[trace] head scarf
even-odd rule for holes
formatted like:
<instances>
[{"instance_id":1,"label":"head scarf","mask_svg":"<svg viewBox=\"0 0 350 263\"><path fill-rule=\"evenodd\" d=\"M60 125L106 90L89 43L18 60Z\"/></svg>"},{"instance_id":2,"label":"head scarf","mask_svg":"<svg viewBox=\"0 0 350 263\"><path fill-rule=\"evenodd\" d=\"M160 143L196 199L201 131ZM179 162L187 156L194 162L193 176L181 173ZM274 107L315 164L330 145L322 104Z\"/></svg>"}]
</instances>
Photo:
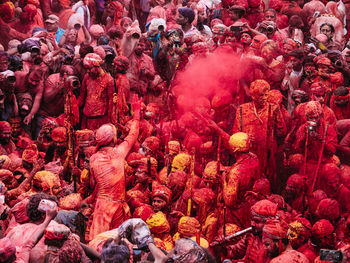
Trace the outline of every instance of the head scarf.
<instances>
[{"instance_id":1,"label":"head scarf","mask_svg":"<svg viewBox=\"0 0 350 263\"><path fill-rule=\"evenodd\" d=\"M256 97L264 93L265 93L270 90L270 86L268 82L264 80L260 79L258 79L251 83L249 91L252 97Z\"/></svg>"},{"instance_id":2,"label":"head scarf","mask_svg":"<svg viewBox=\"0 0 350 263\"><path fill-rule=\"evenodd\" d=\"M239 132L234 134L230 137L229 142L230 147L233 152L248 152L250 147L250 142L248 134L241 132Z\"/></svg>"},{"instance_id":3,"label":"head scarf","mask_svg":"<svg viewBox=\"0 0 350 263\"><path fill-rule=\"evenodd\" d=\"M147 138L146 138L144 142L142 144L143 147L148 149L149 150L153 153L156 153L158 151L160 144L160 139L158 137L152 136Z\"/></svg>"},{"instance_id":4,"label":"head scarf","mask_svg":"<svg viewBox=\"0 0 350 263\"><path fill-rule=\"evenodd\" d=\"M81 194L77 193L73 193L66 196L65 196L59 200L59 204L60 208L68 210L79 210L82 200Z\"/></svg>"},{"instance_id":5,"label":"head scarf","mask_svg":"<svg viewBox=\"0 0 350 263\"><path fill-rule=\"evenodd\" d=\"M57 127L52 130L51 137L54 142L63 142L67 141L67 131L65 127Z\"/></svg>"},{"instance_id":6,"label":"head scarf","mask_svg":"<svg viewBox=\"0 0 350 263\"><path fill-rule=\"evenodd\" d=\"M327 198L320 201L316 210L316 216L320 219L326 219L333 222L334 221L338 219L341 215L340 205L339 205L338 201L337 201L333 199Z\"/></svg>"},{"instance_id":7,"label":"head scarf","mask_svg":"<svg viewBox=\"0 0 350 263\"><path fill-rule=\"evenodd\" d=\"M314 224L312 228L312 236L316 239L321 239L332 234L334 230L334 226L327 220L325 219L321 219Z\"/></svg>"},{"instance_id":8,"label":"head scarf","mask_svg":"<svg viewBox=\"0 0 350 263\"><path fill-rule=\"evenodd\" d=\"M29 146L23 151L22 156L23 161L25 161L29 163L34 163L38 160L39 154L37 147L35 144L33 144Z\"/></svg>"},{"instance_id":9,"label":"head scarf","mask_svg":"<svg viewBox=\"0 0 350 263\"><path fill-rule=\"evenodd\" d=\"M212 108L215 110L222 108L229 105L232 101L232 95L231 93L227 91L224 91L219 94L216 94L213 98L211 102Z\"/></svg>"},{"instance_id":10,"label":"head scarf","mask_svg":"<svg viewBox=\"0 0 350 263\"><path fill-rule=\"evenodd\" d=\"M129 59L127 57L123 56L116 56L113 61L114 66L115 65L118 65L120 73L121 72L126 72L128 70L129 66Z\"/></svg>"},{"instance_id":11,"label":"head scarf","mask_svg":"<svg viewBox=\"0 0 350 263\"><path fill-rule=\"evenodd\" d=\"M115 126L111 124L103 124L96 132L96 137L97 147L104 146L109 144L115 139L117 135L117 131Z\"/></svg>"},{"instance_id":12,"label":"head scarf","mask_svg":"<svg viewBox=\"0 0 350 263\"><path fill-rule=\"evenodd\" d=\"M184 237L190 237L195 236L200 229L200 224L196 218L192 217L185 216L181 218L180 219L178 225L178 232Z\"/></svg>"},{"instance_id":13,"label":"head scarf","mask_svg":"<svg viewBox=\"0 0 350 263\"><path fill-rule=\"evenodd\" d=\"M148 218L146 222L152 234L156 234L169 233L170 229L170 226L165 214L160 211L152 215Z\"/></svg>"},{"instance_id":14,"label":"head scarf","mask_svg":"<svg viewBox=\"0 0 350 263\"><path fill-rule=\"evenodd\" d=\"M322 179L326 181L326 182L330 181L339 180L341 171L335 164L331 163L326 163L322 168L321 173Z\"/></svg>"},{"instance_id":15,"label":"head scarf","mask_svg":"<svg viewBox=\"0 0 350 263\"><path fill-rule=\"evenodd\" d=\"M208 212L209 208L213 205L216 197L215 193L209 188L202 188L198 189L194 189L193 192L193 200L201 209L201 207L206 208L206 212Z\"/></svg>"},{"instance_id":16,"label":"head scarf","mask_svg":"<svg viewBox=\"0 0 350 263\"><path fill-rule=\"evenodd\" d=\"M33 179L33 184L37 186L42 188L45 191L50 191L48 192L52 195L54 194L52 190L57 187L60 188L61 186L59 176L48 171L40 171L36 173Z\"/></svg>"},{"instance_id":17,"label":"head scarf","mask_svg":"<svg viewBox=\"0 0 350 263\"><path fill-rule=\"evenodd\" d=\"M83 61L84 67L90 68L95 67L99 67L103 62L103 61L99 55L94 53L90 53L85 56Z\"/></svg>"}]
</instances>

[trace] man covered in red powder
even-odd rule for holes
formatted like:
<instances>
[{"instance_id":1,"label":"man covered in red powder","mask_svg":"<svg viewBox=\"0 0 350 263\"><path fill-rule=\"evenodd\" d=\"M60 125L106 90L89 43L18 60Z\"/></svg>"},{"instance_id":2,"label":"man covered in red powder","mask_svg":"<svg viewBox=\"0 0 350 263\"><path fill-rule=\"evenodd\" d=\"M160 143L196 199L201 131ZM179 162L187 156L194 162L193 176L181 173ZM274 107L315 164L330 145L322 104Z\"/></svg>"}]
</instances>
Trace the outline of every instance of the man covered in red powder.
<instances>
[{"instance_id":1,"label":"man covered in red powder","mask_svg":"<svg viewBox=\"0 0 350 263\"><path fill-rule=\"evenodd\" d=\"M237 132L239 131L247 133L251 137L252 143L251 151L257 155L259 159L259 164L261 173L267 173L267 176L272 176L274 173L274 168L275 166L273 158L277 145L277 137L285 137L287 130L286 125L280 109L267 102L267 98L270 87L269 83L264 80L257 80L251 83L250 90L249 90L252 97L252 102L241 104L237 110L233 128L233 132Z\"/></svg>"},{"instance_id":2,"label":"man covered in red powder","mask_svg":"<svg viewBox=\"0 0 350 263\"><path fill-rule=\"evenodd\" d=\"M124 221L130 217L130 213L129 208L125 200L125 191L126 185L124 171L124 161L126 156L136 141L139 133L140 106L140 102L135 96L132 107L134 114L129 134L122 143L115 147L116 137L117 135L115 126L108 124L102 125L96 132L97 151L90 159L90 168L92 180L96 186L93 194L87 198L90 203L95 201L95 205L89 239L92 240L98 234L108 230L116 228Z\"/></svg>"},{"instance_id":3,"label":"man covered in red powder","mask_svg":"<svg viewBox=\"0 0 350 263\"><path fill-rule=\"evenodd\" d=\"M8 155L10 154L16 150L16 147L14 143L11 139L11 135L12 129L10 123L9 123L5 121L0 121L0 155Z\"/></svg>"},{"instance_id":4,"label":"man covered in red powder","mask_svg":"<svg viewBox=\"0 0 350 263\"><path fill-rule=\"evenodd\" d=\"M103 62L100 56L94 53L90 53L85 56L84 61L84 66L88 72L85 76L82 85L78 102L79 107L83 107L82 129L87 128L87 129L96 130L103 124L110 122L112 112L114 85L113 78L100 67Z\"/></svg>"}]
</instances>

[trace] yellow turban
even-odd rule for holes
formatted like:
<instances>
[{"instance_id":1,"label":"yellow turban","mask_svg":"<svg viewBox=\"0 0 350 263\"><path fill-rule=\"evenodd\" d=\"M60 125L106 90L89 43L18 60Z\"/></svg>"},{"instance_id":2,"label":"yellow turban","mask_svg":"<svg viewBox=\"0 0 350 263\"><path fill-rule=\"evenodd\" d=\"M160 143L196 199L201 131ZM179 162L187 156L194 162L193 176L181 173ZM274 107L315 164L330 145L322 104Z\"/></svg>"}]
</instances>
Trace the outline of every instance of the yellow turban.
<instances>
[{"instance_id":1,"label":"yellow turban","mask_svg":"<svg viewBox=\"0 0 350 263\"><path fill-rule=\"evenodd\" d=\"M234 152L248 152L250 147L250 142L248 134L241 132L239 132L234 134L230 137L229 142L230 147L233 151Z\"/></svg>"},{"instance_id":2,"label":"yellow turban","mask_svg":"<svg viewBox=\"0 0 350 263\"><path fill-rule=\"evenodd\" d=\"M190 166L191 162L191 157L189 154L183 153L179 153L181 154L176 155L173 160L172 165L172 171L185 171Z\"/></svg>"},{"instance_id":3,"label":"yellow turban","mask_svg":"<svg viewBox=\"0 0 350 263\"><path fill-rule=\"evenodd\" d=\"M169 233L170 229L170 226L164 213L160 212L157 212L149 217L146 221L147 224L152 234L156 234Z\"/></svg>"}]
</instances>

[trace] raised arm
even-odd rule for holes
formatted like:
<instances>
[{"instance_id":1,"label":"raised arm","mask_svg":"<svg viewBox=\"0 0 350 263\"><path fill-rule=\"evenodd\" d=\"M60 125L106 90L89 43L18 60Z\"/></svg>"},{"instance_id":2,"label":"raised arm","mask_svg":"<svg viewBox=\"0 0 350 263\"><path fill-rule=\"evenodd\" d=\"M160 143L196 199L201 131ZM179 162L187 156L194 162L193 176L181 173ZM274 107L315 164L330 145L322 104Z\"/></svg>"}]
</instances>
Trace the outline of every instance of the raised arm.
<instances>
[{"instance_id":1,"label":"raised arm","mask_svg":"<svg viewBox=\"0 0 350 263\"><path fill-rule=\"evenodd\" d=\"M123 142L119 145L118 146L118 151L122 156L126 157L132 147L136 141L138 137L139 133L139 125L140 117L141 101L136 94L133 98L132 107L134 113L132 122L130 128L129 134L128 135Z\"/></svg>"}]
</instances>

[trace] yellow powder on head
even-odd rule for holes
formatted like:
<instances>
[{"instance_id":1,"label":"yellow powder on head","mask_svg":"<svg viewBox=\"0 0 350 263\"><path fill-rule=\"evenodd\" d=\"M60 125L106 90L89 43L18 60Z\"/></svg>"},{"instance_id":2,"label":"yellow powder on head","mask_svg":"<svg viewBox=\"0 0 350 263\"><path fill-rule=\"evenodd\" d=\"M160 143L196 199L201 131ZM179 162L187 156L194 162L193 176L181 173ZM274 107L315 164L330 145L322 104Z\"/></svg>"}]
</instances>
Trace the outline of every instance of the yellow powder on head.
<instances>
[{"instance_id":1,"label":"yellow powder on head","mask_svg":"<svg viewBox=\"0 0 350 263\"><path fill-rule=\"evenodd\" d=\"M241 151L248 151L250 145L249 138L248 134L241 132L239 132L234 134L230 137L229 142L230 147L234 152Z\"/></svg>"}]
</instances>

